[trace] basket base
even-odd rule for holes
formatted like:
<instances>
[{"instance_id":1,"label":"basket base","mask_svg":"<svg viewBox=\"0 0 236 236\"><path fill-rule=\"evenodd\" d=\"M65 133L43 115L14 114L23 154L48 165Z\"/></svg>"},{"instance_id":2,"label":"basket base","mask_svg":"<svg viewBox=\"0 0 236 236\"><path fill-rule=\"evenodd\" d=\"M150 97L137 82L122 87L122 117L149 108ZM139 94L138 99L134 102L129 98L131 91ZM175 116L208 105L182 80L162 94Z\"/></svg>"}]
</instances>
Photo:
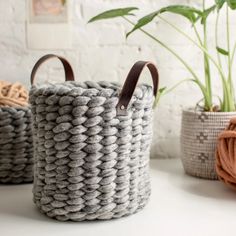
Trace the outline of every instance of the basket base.
<instances>
[{"instance_id":1,"label":"basket base","mask_svg":"<svg viewBox=\"0 0 236 236\"><path fill-rule=\"evenodd\" d=\"M126 217L130 215L134 214L142 210L147 204L149 200L151 192L150 188L148 188L148 190L142 198L140 198L140 202L137 204L129 204L125 209L118 211L117 209L118 207L114 208L113 210L109 210L105 212L99 212L99 209L97 212L91 213L87 213L82 211L74 212L69 212L65 213L63 209L56 209L49 211L48 212L46 208L43 208L39 200L34 200L35 203L41 213L49 217L50 218L60 221L72 221L76 222L87 221L93 221L108 220L117 219L122 217Z\"/></svg>"},{"instance_id":2,"label":"basket base","mask_svg":"<svg viewBox=\"0 0 236 236\"><path fill-rule=\"evenodd\" d=\"M205 179L212 180L218 180L218 177L215 171L215 169L211 169L207 168L207 166L202 165L201 167L190 160L191 161L186 161L186 156L185 158L181 158L183 167L186 174L190 175L191 176ZM185 159L184 161L182 160Z\"/></svg>"}]
</instances>

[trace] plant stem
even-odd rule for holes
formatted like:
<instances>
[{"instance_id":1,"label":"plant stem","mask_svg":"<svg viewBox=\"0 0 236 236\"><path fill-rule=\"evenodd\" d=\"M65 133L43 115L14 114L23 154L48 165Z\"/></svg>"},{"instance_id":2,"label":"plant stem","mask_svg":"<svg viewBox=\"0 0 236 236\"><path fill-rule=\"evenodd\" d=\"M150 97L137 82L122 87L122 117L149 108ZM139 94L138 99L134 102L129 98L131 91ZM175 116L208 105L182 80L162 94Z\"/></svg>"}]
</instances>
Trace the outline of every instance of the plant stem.
<instances>
[{"instance_id":1,"label":"plant stem","mask_svg":"<svg viewBox=\"0 0 236 236\"><path fill-rule=\"evenodd\" d=\"M146 31L140 28L139 30L149 37L155 41L167 50L177 58L186 68L192 75L194 79L193 80L199 87L201 90L203 94L205 101L207 101L207 105L208 107L210 106L210 102L208 102L208 98L209 99L207 95L205 86L202 84L198 77L193 70L188 64L188 63L183 60L175 51L170 48L164 43L157 38L152 35ZM128 22L133 25L135 25L135 23L134 23L127 18L123 16L124 19Z\"/></svg>"},{"instance_id":2,"label":"plant stem","mask_svg":"<svg viewBox=\"0 0 236 236\"><path fill-rule=\"evenodd\" d=\"M171 92L175 89L181 84L188 81L193 81L193 79L185 79L183 80L182 80L177 83L173 86L167 90L166 90L161 94L158 96L157 97L155 102L155 106L154 104L155 107L158 103L161 97Z\"/></svg>"},{"instance_id":3,"label":"plant stem","mask_svg":"<svg viewBox=\"0 0 236 236\"><path fill-rule=\"evenodd\" d=\"M201 38L199 34L195 25L196 24L193 24L193 28L198 40L200 45L203 45Z\"/></svg>"},{"instance_id":4,"label":"plant stem","mask_svg":"<svg viewBox=\"0 0 236 236\"><path fill-rule=\"evenodd\" d=\"M231 57L231 69L232 67L234 58L236 50L236 43L235 41L234 45Z\"/></svg>"},{"instance_id":5,"label":"plant stem","mask_svg":"<svg viewBox=\"0 0 236 236\"><path fill-rule=\"evenodd\" d=\"M197 43L190 37L184 32L173 24L165 19L159 16L160 20L161 19L172 27L178 32L187 38L195 45L205 53L215 66L218 70L222 81L223 91L223 100L222 111L234 111L235 109L234 105L232 103L232 99L228 98L231 93L230 87L229 87L226 79L223 73L222 69L208 52L206 49ZM209 96L209 93L205 86L205 91L203 92L205 101L205 109L211 109L212 104L211 99Z\"/></svg>"},{"instance_id":6,"label":"plant stem","mask_svg":"<svg viewBox=\"0 0 236 236\"><path fill-rule=\"evenodd\" d=\"M231 57L230 48L230 40L229 25L229 14L228 7L226 7L226 23L227 39L227 43L228 59L228 79L230 82L231 84L231 65L230 61Z\"/></svg>"},{"instance_id":7,"label":"plant stem","mask_svg":"<svg viewBox=\"0 0 236 236\"><path fill-rule=\"evenodd\" d=\"M177 27L167 20L159 16L160 20L161 19L176 30L177 31L188 39L201 50L206 53L206 54L212 62L216 67L223 79L224 78L225 78L221 68L219 66L215 60L208 52L206 49L197 43L189 36L183 31Z\"/></svg>"},{"instance_id":8,"label":"plant stem","mask_svg":"<svg viewBox=\"0 0 236 236\"><path fill-rule=\"evenodd\" d=\"M218 36L218 29L219 21L220 13L218 9L217 13L215 25L215 40L216 48L219 47ZM227 105L228 103L226 97L226 90L223 85L223 100L221 104L221 110L223 111L228 109L228 105ZM220 54L218 50L216 50L218 62L221 69L222 68L222 64ZM224 78L220 78L223 80L224 80Z\"/></svg>"},{"instance_id":9,"label":"plant stem","mask_svg":"<svg viewBox=\"0 0 236 236\"><path fill-rule=\"evenodd\" d=\"M230 7L226 6L226 21L227 29L226 27L227 33L227 42L228 58L228 83L230 87L229 90L230 88L230 94L227 95L229 95L230 105L234 107L235 107L234 103L235 99L234 94L234 88L232 80L232 76L231 59L230 42L229 24L229 8Z\"/></svg>"},{"instance_id":10,"label":"plant stem","mask_svg":"<svg viewBox=\"0 0 236 236\"><path fill-rule=\"evenodd\" d=\"M209 59L205 51L204 53L204 65L205 77L205 81L207 93L209 97L209 99L212 105L212 95L211 82L210 67L209 63ZM203 21L203 31L204 39L203 46L207 52L207 29L206 18L204 18ZM203 12L205 12L205 0L203 0Z\"/></svg>"},{"instance_id":11,"label":"plant stem","mask_svg":"<svg viewBox=\"0 0 236 236\"><path fill-rule=\"evenodd\" d=\"M140 28L140 32L141 31L149 37L151 38L159 44L166 49L176 57L188 70L192 75L194 78L195 79L199 81L199 78L198 77L193 70L188 64L188 63L183 60L175 51L170 48L164 43L146 31ZM130 23L130 24L135 25L134 23L127 18L125 17L123 17L124 19Z\"/></svg>"},{"instance_id":12,"label":"plant stem","mask_svg":"<svg viewBox=\"0 0 236 236\"><path fill-rule=\"evenodd\" d=\"M163 94L166 94L171 92L181 84L188 81L193 81L193 79L186 79L182 80L177 83L173 86L164 92Z\"/></svg>"},{"instance_id":13,"label":"plant stem","mask_svg":"<svg viewBox=\"0 0 236 236\"><path fill-rule=\"evenodd\" d=\"M218 10L217 12L216 20L215 27L215 39L216 47L218 47L219 46L218 41L218 27L219 17L220 15ZM220 56L220 52L219 54L218 50L216 50L217 54L218 62L220 67L222 68L222 64Z\"/></svg>"}]
</instances>

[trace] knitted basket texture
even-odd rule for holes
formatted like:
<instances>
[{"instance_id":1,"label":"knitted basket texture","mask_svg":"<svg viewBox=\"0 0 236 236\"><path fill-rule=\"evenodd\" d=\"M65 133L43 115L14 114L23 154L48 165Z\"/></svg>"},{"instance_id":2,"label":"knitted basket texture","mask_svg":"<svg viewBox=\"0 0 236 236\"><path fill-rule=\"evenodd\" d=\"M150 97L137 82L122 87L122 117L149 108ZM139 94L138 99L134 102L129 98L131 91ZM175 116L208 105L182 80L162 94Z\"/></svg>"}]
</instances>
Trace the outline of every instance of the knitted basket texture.
<instances>
[{"instance_id":1,"label":"knitted basket texture","mask_svg":"<svg viewBox=\"0 0 236 236\"><path fill-rule=\"evenodd\" d=\"M11 83L7 81L0 81L0 183L12 183L14 184L26 182L32 182L33 178L33 143L32 139L31 118L31 112L28 106L28 91L21 84L17 83Z\"/></svg>"},{"instance_id":2,"label":"knitted basket texture","mask_svg":"<svg viewBox=\"0 0 236 236\"><path fill-rule=\"evenodd\" d=\"M152 129L152 108L154 96L152 87L147 85L141 85L136 88L128 107L126 115L118 115L116 107L121 88L119 84L107 82L80 82L67 81L60 84L33 85L30 94L30 101L32 108L33 120L34 148L35 167L33 192L34 196L34 201L39 209L48 216L61 221L71 220L76 221L117 218L135 213L145 206L150 196L149 157Z\"/></svg>"},{"instance_id":3,"label":"knitted basket texture","mask_svg":"<svg viewBox=\"0 0 236 236\"><path fill-rule=\"evenodd\" d=\"M215 168L215 154L217 143L217 139L220 132L225 129L230 119L236 116L236 112L203 112L191 110L184 110L182 116L181 141L181 155L182 163L186 173L197 177L215 180L218 179Z\"/></svg>"},{"instance_id":4,"label":"knitted basket texture","mask_svg":"<svg viewBox=\"0 0 236 236\"><path fill-rule=\"evenodd\" d=\"M29 108L25 107L20 107L16 108L10 107L1 107L0 110L0 183L12 183L33 182L33 144L32 140L31 117L31 112Z\"/></svg>"}]
</instances>

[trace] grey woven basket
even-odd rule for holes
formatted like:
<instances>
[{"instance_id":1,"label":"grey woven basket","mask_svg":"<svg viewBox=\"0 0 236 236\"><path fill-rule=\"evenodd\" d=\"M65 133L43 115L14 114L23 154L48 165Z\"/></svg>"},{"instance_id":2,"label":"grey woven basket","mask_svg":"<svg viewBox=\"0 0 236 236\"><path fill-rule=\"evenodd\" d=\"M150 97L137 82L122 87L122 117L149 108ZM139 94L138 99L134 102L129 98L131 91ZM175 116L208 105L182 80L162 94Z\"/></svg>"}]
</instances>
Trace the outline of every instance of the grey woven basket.
<instances>
[{"instance_id":1,"label":"grey woven basket","mask_svg":"<svg viewBox=\"0 0 236 236\"><path fill-rule=\"evenodd\" d=\"M152 75L154 86L154 94L156 95L158 83L158 73L156 67L151 62L139 62L134 65L129 74L122 90L119 84L107 82L88 82L80 83L72 81L67 81L61 84L33 85L30 92L30 100L32 107L35 156L34 201L39 209L48 216L61 221L71 220L76 221L117 218L135 213L144 207L149 199L150 191L149 166L149 153L152 130L152 121L153 89L147 85L140 85L135 89L139 76L144 66L148 67ZM65 59L52 55L46 55L37 62L32 72L31 82L33 83L35 74L39 66L49 58L56 57L60 59L64 66L66 76L66 80L74 80L72 69Z\"/></svg>"},{"instance_id":2,"label":"grey woven basket","mask_svg":"<svg viewBox=\"0 0 236 236\"><path fill-rule=\"evenodd\" d=\"M32 140L31 117L31 110L27 107L1 107L0 110L0 183L14 183L33 182L33 149Z\"/></svg>"},{"instance_id":3,"label":"grey woven basket","mask_svg":"<svg viewBox=\"0 0 236 236\"><path fill-rule=\"evenodd\" d=\"M181 157L184 169L186 173L194 176L209 179L218 179L215 169L215 155L217 140L217 138L220 132L225 129L228 124L230 119L236 116L236 112L203 112L191 110L185 110L182 114L181 144Z\"/></svg>"}]
</instances>

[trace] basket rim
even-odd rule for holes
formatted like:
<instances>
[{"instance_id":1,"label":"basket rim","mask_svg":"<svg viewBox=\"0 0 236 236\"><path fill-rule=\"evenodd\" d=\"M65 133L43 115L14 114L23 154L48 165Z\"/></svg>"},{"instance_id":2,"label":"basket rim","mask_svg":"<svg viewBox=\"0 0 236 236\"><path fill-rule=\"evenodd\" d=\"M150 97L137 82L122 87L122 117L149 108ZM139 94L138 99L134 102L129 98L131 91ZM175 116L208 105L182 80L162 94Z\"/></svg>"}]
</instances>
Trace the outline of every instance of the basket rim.
<instances>
[{"instance_id":1,"label":"basket rim","mask_svg":"<svg viewBox=\"0 0 236 236\"><path fill-rule=\"evenodd\" d=\"M35 93L39 95L39 94L46 95L57 95L55 94L65 95L69 93L73 93L74 96L78 95L79 96L85 92L89 95L86 96L96 97L97 96L111 97L109 96L118 96L122 88L122 87L121 83L117 82L101 81L86 81L82 82L72 81L64 81L66 82L58 83L52 83L38 84L32 85L31 89L30 90L30 95ZM136 90L141 90L143 93L150 92L150 90L153 94L153 90L152 86L145 83L141 83L137 85L133 95L139 97L138 94L141 94Z\"/></svg>"},{"instance_id":2,"label":"basket rim","mask_svg":"<svg viewBox=\"0 0 236 236\"><path fill-rule=\"evenodd\" d=\"M24 106L16 106L12 107L8 106L0 106L0 114L1 112L12 111L21 111L21 110L25 111L30 110L30 105L26 106L22 107Z\"/></svg>"},{"instance_id":3,"label":"basket rim","mask_svg":"<svg viewBox=\"0 0 236 236\"><path fill-rule=\"evenodd\" d=\"M220 116L231 115L235 114L236 116L236 111L232 112L214 112L204 111L196 110L195 108L191 107L187 108L186 108L182 110L182 114L205 114L209 116L209 115L216 116Z\"/></svg>"}]
</instances>

